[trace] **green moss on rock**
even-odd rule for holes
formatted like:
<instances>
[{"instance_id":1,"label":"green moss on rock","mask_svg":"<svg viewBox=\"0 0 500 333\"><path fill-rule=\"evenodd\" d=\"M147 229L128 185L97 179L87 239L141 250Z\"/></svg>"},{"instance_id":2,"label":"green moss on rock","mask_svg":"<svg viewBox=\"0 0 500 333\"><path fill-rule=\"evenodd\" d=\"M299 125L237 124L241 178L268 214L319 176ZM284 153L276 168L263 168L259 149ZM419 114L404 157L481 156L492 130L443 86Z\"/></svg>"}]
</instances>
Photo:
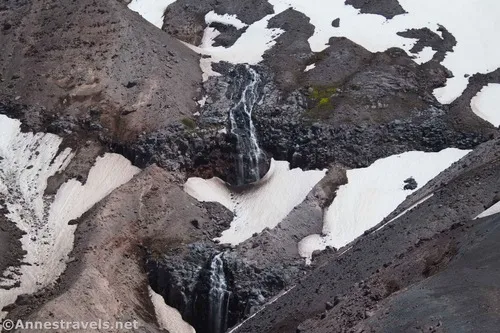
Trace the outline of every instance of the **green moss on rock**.
<instances>
[{"instance_id":1,"label":"green moss on rock","mask_svg":"<svg viewBox=\"0 0 500 333\"><path fill-rule=\"evenodd\" d=\"M191 118L183 118L181 121L184 126L189 129L191 129L191 130L196 128L196 122Z\"/></svg>"},{"instance_id":2,"label":"green moss on rock","mask_svg":"<svg viewBox=\"0 0 500 333\"><path fill-rule=\"evenodd\" d=\"M310 92L309 96L310 100L311 108L307 111L306 116L313 118L326 118L330 115L334 108L332 101L332 97L334 97L337 93L337 87L319 86L315 86L310 88Z\"/></svg>"}]
</instances>

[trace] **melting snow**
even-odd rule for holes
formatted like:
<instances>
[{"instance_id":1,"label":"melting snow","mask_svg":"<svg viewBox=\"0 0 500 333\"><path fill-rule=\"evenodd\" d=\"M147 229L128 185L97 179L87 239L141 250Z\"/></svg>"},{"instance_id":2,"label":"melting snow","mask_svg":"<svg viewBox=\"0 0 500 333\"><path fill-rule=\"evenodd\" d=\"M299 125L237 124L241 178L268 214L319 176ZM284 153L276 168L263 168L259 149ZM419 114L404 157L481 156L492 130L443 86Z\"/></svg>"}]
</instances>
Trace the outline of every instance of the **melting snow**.
<instances>
[{"instance_id":1,"label":"melting snow","mask_svg":"<svg viewBox=\"0 0 500 333\"><path fill-rule=\"evenodd\" d=\"M241 192L232 191L225 182L217 178L205 180L200 178L189 178L185 185L185 191L198 200L204 202L218 202L235 213L230 229L224 231L218 240L222 243L236 245L251 237L255 233L260 233L266 228L274 228L291 212L293 208L301 203L316 184L324 177L326 170L318 171L304 171L298 168L290 170L289 162L272 160L269 172L249 190Z\"/></svg>"},{"instance_id":2,"label":"melting snow","mask_svg":"<svg viewBox=\"0 0 500 333\"><path fill-rule=\"evenodd\" d=\"M69 221L79 217L114 189L130 180L139 170L131 165L129 161L120 155L108 154L98 159L90 171L85 186L75 180L70 180L62 185L55 196L44 196L48 178L66 167L73 156L68 148L58 153L62 139L53 134L35 133L21 133L19 121L0 115L0 186L0 194L5 197L6 207L10 213L6 216L16 224L18 228L26 233L21 240L23 248L28 253L22 260L30 265L23 265L19 268L20 278L20 286L8 290L0 289L0 309L14 302L19 295L32 293L53 283L65 268L73 243L75 225L67 225ZM4 286L12 285L12 280L0 279L0 284ZM1 318L6 313L0 313Z\"/></svg>"},{"instance_id":3,"label":"melting snow","mask_svg":"<svg viewBox=\"0 0 500 333\"><path fill-rule=\"evenodd\" d=\"M367 168L356 169L347 171L348 183L339 188L335 199L325 212L324 219L323 236L317 235L311 235L302 240L299 244L299 253L309 260L315 250L323 250L328 246L339 248L346 245L380 222L403 202L407 196L420 188L456 161L466 155L469 151L450 148L437 153L430 153L413 151L380 159L375 162ZM414 190L404 190L404 180L412 176L418 182L418 188Z\"/></svg>"},{"instance_id":4,"label":"melting snow","mask_svg":"<svg viewBox=\"0 0 500 333\"><path fill-rule=\"evenodd\" d=\"M166 304L162 296L153 291L150 286L148 288L150 297L154 307L156 316L160 329L165 330L169 332L176 333L196 333L194 328L186 322L183 319L180 313L176 309L171 307Z\"/></svg>"},{"instance_id":5,"label":"melting snow","mask_svg":"<svg viewBox=\"0 0 500 333\"><path fill-rule=\"evenodd\" d=\"M476 96L472 98L471 103L471 107L474 113L478 116L491 123L496 127L500 126L500 84L489 84L482 89Z\"/></svg>"}]
</instances>

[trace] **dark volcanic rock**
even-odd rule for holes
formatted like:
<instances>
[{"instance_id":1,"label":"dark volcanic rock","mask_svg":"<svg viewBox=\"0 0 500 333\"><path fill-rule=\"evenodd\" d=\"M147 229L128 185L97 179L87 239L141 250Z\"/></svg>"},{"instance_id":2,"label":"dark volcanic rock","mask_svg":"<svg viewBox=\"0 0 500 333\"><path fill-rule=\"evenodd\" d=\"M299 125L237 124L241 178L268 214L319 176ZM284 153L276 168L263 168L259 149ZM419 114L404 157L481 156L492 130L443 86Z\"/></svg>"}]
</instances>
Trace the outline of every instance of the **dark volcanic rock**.
<instances>
[{"instance_id":1,"label":"dark volcanic rock","mask_svg":"<svg viewBox=\"0 0 500 333\"><path fill-rule=\"evenodd\" d=\"M491 83L495 83L500 84L500 68L492 72L483 74L479 73L475 74L469 78L469 83L466 89L461 96L451 103L450 108L450 112L453 116L453 121L464 128L474 126L471 117L476 117L471 108L471 100L483 87Z\"/></svg>"},{"instance_id":2,"label":"dark volcanic rock","mask_svg":"<svg viewBox=\"0 0 500 333\"><path fill-rule=\"evenodd\" d=\"M264 54L264 63L268 65L276 75L276 82L282 89L289 90L296 87L301 76L312 55L308 40L314 34L314 26L309 22L309 18L302 13L292 9L288 9L269 20L268 28L278 28L285 31L281 36L276 39L276 45Z\"/></svg>"},{"instance_id":3,"label":"dark volcanic rock","mask_svg":"<svg viewBox=\"0 0 500 333\"><path fill-rule=\"evenodd\" d=\"M418 187L418 183L416 181L412 176L404 181L404 190L413 190L417 188Z\"/></svg>"},{"instance_id":4,"label":"dark volcanic rock","mask_svg":"<svg viewBox=\"0 0 500 333\"><path fill-rule=\"evenodd\" d=\"M266 94L262 104L255 111L256 125L264 150L276 159L285 159L302 168L322 168L335 161L351 168L367 166L379 158L410 150L438 151L448 147L471 148L491 137L494 132L492 127L472 113L457 111L468 119L467 123L458 122L458 114L449 112L447 106L439 105L431 91L446 80L446 72L440 65L433 62L420 66L416 65L405 53L395 48L372 56L367 62L368 53L359 52L359 67L354 66L339 70L348 59L343 57L326 58L330 66L322 66L320 61L315 69L305 73L310 85L291 93L282 93L270 83L265 87ZM293 156L307 156L307 159L298 159ZM274 82L272 76L266 81Z\"/></svg>"},{"instance_id":5,"label":"dark volcanic rock","mask_svg":"<svg viewBox=\"0 0 500 333\"><path fill-rule=\"evenodd\" d=\"M401 6L397 0L346 0L344 4L351 5L359 10L363 13L378 14L390 19L397 15L405 14L406 12Z\"/></svg>"},{"instance_id":6,"label":"dark volcanic rock","mask_svg":"<svg viewBox=\"0 0 500 333\"><path fill-rule=\"evenodd\" d=\"M500 273L500 253L498 245L500 238L500 216L496 216L468 225L472 227L467 232L476 234L471 245L463 244L456 249L456 259L440 272L400 293L394 295L382 303L381 307L373 311L372 315L355 328L372 332L417 332L421 330L432 332L493 332L497 331L500 318L498 312L490 310L499 306L500 287L496 278ZM323 332L323 330L314 330L310 332Z\"/></svg>"},{"instance_id":7,"label":"dark volcanic rock","mask_svg":"<svg viewBox=\"0 0 500 333\"><path fill-rule=\"evenodd\" d=\"M309 84L313 86L334 86L340 84L353 74L361 69L365 64L369 63L373 56L373 54L364 48L345 38L331 38L329 41L329 47L314 56L312 62L316 64L315 68L306 73L305 75Z\"/></svg>"},{"instance_id":8,"label":"dark volcanic rock","mask_svg":"<svg viewBox=\"0 0 500 333\"><path fill-rule=\"evenodd\" d=\"M213 332L210 324L212 320L217 320L211 310L213 300L210 295L211 286L211 262L216 255L225 251L210 244L190 244L185 248L173 249L159 257L150 254L146 264L150 283L152 288L163 296L167 303L180 311L184 319L188 322L200 333L219 333ZM298 274L293 268L268 263L267 267L255 265L247 261L238 254L227 250L221 257L223 262L225 279L227 283L228 298L227 302L228 307L222 315L227 319L227 327L233 326L252 314L272 296L285 288L291 281L292 277Z\"/></svg>"},{"instance_id":9,"label":"dark volcanic rock","mask_svg":"<svg viewBox=\"0 0 500 333\"><path fill-rule=\"evenodd\" d=\"M212 10L221 15L225 14L236 15L243 22L247 24L251 24L259 20L265 16L273 13L273 7L265 0L254 0L246 1L242 4L231 0L208 0L204 1L194 0L178 0L167 7L164 17L164 24L162 29L171 35L181 40L194 45L199 45L203 36L203 32L206 26L205 19L205 15Z\"/></svg>"},{"instance_id":10,"label":"dark volcanic rock","mask_svg":"<svg viewBox=\"0 0 500 333\"><path fill-rule=\"evenodd\" d=\"M15 267L20 265L25 252L22 248L22 245L20 239L23 235L23 232L17 228L15 224L10 221L6 216L9 212L5 207L5 203L0 195L0 253L3 253L0 257L0 272L4 272L9 267ZM10 280L8 276L6 280Z\"/></svg>"},{"instance_id":11,"label":"dark volcanic rock","mask_svg":"<svg viewBox=\"0 0 500 333\"><path fill-rule=\"evenodd\" d=\"M493 262L498 259L497 242L498 216L484 221L471 220L490 205L500 186L499 163L500 145L497 139L479 146L475 151L415 193L412 203L433 192L434 196L380 230L375 231L380 225L351 244L352 248L346 252L340 251L329 263L319 266L289 292L244 323L236 332L286 333L299 331L325 333L369 330L374 327L374 332L407 331L403 328L418 322L424 325L437 325L430 315L439 316L438 304L446 300L450 310L443 310L442 323L446 329L455 327L463 322L455 316L465 312L484 319L486 323L498 322L498 314L483 307L470 305L485 304L481 291L488 285L494 295L498 292L498 285L491 280L498 268ZM394 307L407 303L414 299L419 304L428 304L435 310L430 314L423 305L417 311L409 313ZM341 301L324 316L325 302L333 302L337 297ZM457 277L461 280L460 284L472 286L470 292L461 288L454 288ZM479 253L488 253L477 262L477 251L482 248ZM484 331L495 332L488 323ZM467 325L479 325L483 322L473 321ZM425 292L437 289L441 290L436 294ZM481 269L470 271L470 267L481 267ZM398 313L386 315L392 309ZM457 274L452 280L445 277ZM498 300L491 303L496 308ZM450 298L444 296L449 292ZM403 315L400 321L398 315Z\"/></svg>"},{"instance_id":12,"label":"dark volcanic rock","mask_svg":"<svg viewBox=\"0 0 500 333\"><path fill-rule=\"evenodd\" d=\"M455 38L444 26L439 26L438 31L441 31L442 37L436 33L427 28L427 27L419 29L413 29L407 30L403 32L398 32L397 34L403 37L417 39L417 41L413 47L410 51L413 53L418 53L424 49L424 47L431 47L436 52L431 60L438 62L442 62L445 57L447 52L451 52L457 43Z\"/></svg>"},{"instance_id":13,"label":"dark volcanic rock","mask_svg":"<svg viewBox=\"0 0 500 333\"><path fill-rule=\"evenodd\" d=\"M219 46L228 47L232 46L240 37L246 30L246 28L238 29L233 26L217 23L213 23L209 26L216 28L220 33L214 40L213 46L215 47Z\"/></svg>"}]
</instances>

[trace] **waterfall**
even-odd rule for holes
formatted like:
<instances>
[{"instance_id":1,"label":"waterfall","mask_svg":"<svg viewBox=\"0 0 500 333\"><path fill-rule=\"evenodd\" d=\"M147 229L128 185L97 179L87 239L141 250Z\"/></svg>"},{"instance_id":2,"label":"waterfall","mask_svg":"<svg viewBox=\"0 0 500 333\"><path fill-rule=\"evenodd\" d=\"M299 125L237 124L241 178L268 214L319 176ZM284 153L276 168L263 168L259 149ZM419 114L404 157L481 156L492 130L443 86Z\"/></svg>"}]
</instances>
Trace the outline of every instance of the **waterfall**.
<instances>
[{"instance_id":1,"label":"waterfall","mask_svg":"<svg viewBox=\"0 0 500 333\"><path fill-rule=\"evenodd\" d=\"M227 317L230 293L228 290L224 269L224 263L222 259L223 252L213 256L210 267L210 279L209 302L209 333L224 333L227 328Z\"/></svg>"},{"instance_id":2,"label":"waterfall","mask_svg":"<svg viewBox=\"0 0 500 333\"><path fill-rule=\"evenodd\" d=\"M229 114L230 122L230 132L236 138L237 150L236 162L237 164L237 179L238 185L241 185L259 180L260 176L259 165L261 160L262 152L259 146L255 129L252 119L252 111L259 98L258 88L260 81L260 75L248 65L244 65L249 76L243 75L237 78L243 81L244 88L238 101L230 110Z\"/></svg>"}]
</instances>

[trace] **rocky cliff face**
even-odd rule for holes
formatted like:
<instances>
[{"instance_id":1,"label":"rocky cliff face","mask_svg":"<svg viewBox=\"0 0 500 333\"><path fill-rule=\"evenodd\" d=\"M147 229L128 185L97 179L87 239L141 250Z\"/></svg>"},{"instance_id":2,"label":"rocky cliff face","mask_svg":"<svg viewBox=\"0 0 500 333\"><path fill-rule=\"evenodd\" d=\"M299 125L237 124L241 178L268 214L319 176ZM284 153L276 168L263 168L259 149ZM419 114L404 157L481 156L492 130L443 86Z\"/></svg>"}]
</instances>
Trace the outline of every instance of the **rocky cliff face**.
<instances>
[{"instance_id":1,"label":"rocky cliff face","mask_svg":"<svg viewBox=\"0 0 500 333\"><path fill-rule=\"evenodd\" d=\"M180 311L184 319L192 325L198 332L217 333L225 332L227 328L233 327L247 317L253 314L272 297L291 284L302 270L298 267L287 267L281 263L260 263L253 261L237 252L222 248L209 243L195 243L181 248L171 249L160 255L151 252L147 260L147 266L150 284L154 290L162 295L167 303ZM219 260L220 269L216 269L214 265L215 259ZM221 279L224 282L221 287ZM219 287L219 293L215 292Z\"/></svg>"}]
</instances>

